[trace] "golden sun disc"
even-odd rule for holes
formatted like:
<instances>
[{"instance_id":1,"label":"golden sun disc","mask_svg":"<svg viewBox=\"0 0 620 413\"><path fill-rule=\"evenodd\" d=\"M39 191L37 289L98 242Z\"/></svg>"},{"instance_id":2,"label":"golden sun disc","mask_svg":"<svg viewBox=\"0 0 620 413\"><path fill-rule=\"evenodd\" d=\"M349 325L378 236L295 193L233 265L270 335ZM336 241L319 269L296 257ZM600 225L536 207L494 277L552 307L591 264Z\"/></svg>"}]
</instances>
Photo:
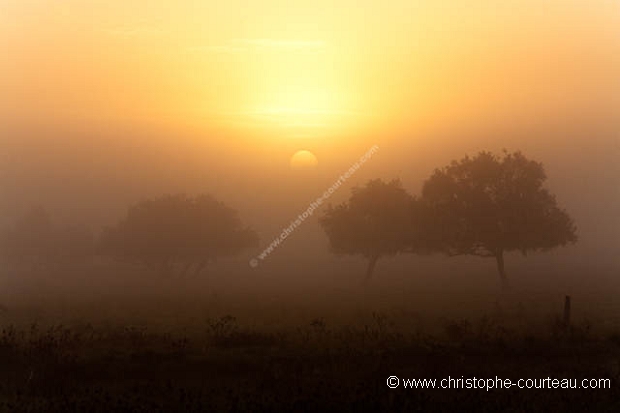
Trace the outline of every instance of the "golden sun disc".
<instances>
[{"instance_id":1,"label":"golden sun disc","mask_svg":"<svg viewBox=\"0 0 620 413\"><path fill-rule=\"evenodd\" d=\"M307 150L299 150L291 157L290 162L290 167L295 170L304 170L313 169L318 165L318 160L316 156L311 152Z\"/></svg>"}]
</instances>

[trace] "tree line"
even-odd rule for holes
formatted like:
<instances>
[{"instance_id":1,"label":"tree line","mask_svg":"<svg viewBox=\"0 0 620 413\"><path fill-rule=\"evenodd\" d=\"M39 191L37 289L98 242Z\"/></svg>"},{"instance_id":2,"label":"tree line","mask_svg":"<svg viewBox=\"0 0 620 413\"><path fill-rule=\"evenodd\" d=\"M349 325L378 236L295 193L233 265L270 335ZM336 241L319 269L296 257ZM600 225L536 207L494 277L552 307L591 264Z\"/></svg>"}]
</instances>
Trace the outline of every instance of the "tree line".
<instances>
[{"instance_id":1,"label":"tree line","mask_svg":"<svg viewBox=\"0 0 620 413\"><path fill-rule=\"evenodd\" d=\"M543 251L577 242L576 227L568 213L557 204L555 196L545 188L546 175L542 163L527 159L521 152L504 153L500 156L487 152L481 152L473 157L465 157L435 170L424 183L420 196L409 194L398 179L387 182L380 179L371 180L361 187L354 187L347 202L337 205L328 205L318 222L326 234L332 253L364 256L367 261L365 280L370 280L379 259L390 255L442 253L448 256L467 255L494 258L502 285L508 285L503 254L513 251L522 252ZM256 232L242 223L236 211L211 196L166 195L134 204L116 225L104 229L98 240L84 227L55 227L43 209L34 209L0 234L0 246L3 258L14 261L47 262L75 259L97 253L127 261L138 262L164 273L199 274L209 263L222 256L237 254L248 248L257 247L259 242Z\"/></svg>"},{"instance_id":2,"label":"tree line","mask_svg":"<svg viewBox=\"0 0 620 413\"><path fill-rule=\"evenodd\" d=\"M379 258L400 253L443 253L449 256L466 255L494 258L502 285L508 285L503 256L506 252L519 251L524 254L533 251L544 251L578 241L575 224L566 211L558 206L555 197L544 186L546 175L542 164L528 159L520 152L505 153L500 157L488 152L482 152L474 157L466 157L434 171L424 183L419 197L408 194L398 180L387 182L374 179L361 188L354 188L348 201L340 205L329 207L319 221L328 236L332 251L341 254L360 254L368 260L366 279L370 279Z\"/></svg>"}]
</instances>

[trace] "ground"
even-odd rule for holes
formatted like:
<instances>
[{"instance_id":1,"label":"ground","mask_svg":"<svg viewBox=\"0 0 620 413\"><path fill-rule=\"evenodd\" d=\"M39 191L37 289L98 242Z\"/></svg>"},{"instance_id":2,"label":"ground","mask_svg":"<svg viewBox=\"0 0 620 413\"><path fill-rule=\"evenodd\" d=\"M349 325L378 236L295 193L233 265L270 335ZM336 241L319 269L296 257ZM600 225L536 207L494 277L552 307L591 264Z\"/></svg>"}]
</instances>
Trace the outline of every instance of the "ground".
<instances>
[{"instance_id":1,"label":"ground","mask_svg":"<svg viewBox=\"0 0 620 413\"><path fill-rule=\"evenodd\" d=\"M117 316L129 313L125 308L97 316L87 311L60 324L49 323L44 309L16 308L8 311L28 313L12 321L5 315L0 340L0 412L76 412L329 411L449 411L473 409L477 411L568 411L572 410L613 411L620 409L620 337L613 328L603 329L587 319L575 319L570 327L562 324L559 315L534 316L514 302L496 304L488 313L469 313L461 317L434 316L401 308L391 311L357 310L348 318L336 313L306 309L282 323L249 317L250 311L218 298L219 315L186 302L183 311L166 303L168 316L149 323L135 310L135 318ZM526 379L530 378L611 379L611 389L433 389L389 388L386 381L390 375L405 379L479 378ZM47 321L25 324L25 319L36 318ZM227 307L238 312L222 313Z\"/></svg>"}]
</instances>

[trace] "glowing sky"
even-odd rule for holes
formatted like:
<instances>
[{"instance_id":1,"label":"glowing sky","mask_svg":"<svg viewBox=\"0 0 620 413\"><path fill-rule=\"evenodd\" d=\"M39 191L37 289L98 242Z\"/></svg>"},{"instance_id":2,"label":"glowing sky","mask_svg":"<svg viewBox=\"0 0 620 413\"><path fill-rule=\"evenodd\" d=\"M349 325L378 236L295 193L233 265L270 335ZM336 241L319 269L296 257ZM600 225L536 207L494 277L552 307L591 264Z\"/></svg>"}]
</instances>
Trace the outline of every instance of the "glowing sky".
<instances>
[{"instance_id":1,"label":"glowing sky","mask_svg":"<svg viewBox=\"0 0 620 413\"><path fill-rule=\"evenodd\" d=\"M62 119L151 120L218 128L239 133L261 133L294 138L365 132L436 120L481 116L503 111L530 110L538 112L611 96L610 85L619 71L619 2L607 1L419 1L330 0L304 1L249 0L211 1L33 1L3 0L0 4L0 41L3 52L0 62L0 109L3 115Z\"/></svg>"},{"instance_id":2,"label":"glowing sky","mask_svg":"<svg viewBox=\"0 0 620 413\"><path fill-rule=\"evenodd\" d=\"M382 149L333 197L334 203L345 199L350 187L377 178L398 178L415 194L433 169L481 150L522 150L527 156L545 163L550 186L579 222L581 247L590 245L592 251L607 249L614 258L618 223L620 84L620 2L616 0L393 0L228 0L224 1L148 0L0 0L0 224L34 204L46 205L62 219L111 224L131 202L165 193L210 193L240 209L266 238L281 230L284 216L294 216L375 144ZM302 149L312 152L319 162L302 174L290 168L291 155ZM307 227L317 231L318 245L324 245L318 225Z\"/></svg>"}]
</instances>

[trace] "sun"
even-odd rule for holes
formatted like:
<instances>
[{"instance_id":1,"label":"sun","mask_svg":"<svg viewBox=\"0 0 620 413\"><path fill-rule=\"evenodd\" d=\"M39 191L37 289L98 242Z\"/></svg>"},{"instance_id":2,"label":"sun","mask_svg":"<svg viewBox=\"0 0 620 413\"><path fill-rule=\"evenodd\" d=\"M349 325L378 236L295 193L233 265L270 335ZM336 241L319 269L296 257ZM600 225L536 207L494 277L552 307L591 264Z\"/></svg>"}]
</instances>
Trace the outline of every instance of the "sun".
<instances>
[{"instance_id":1,"label":"sun","mask_svg":"<svg viewBox=\"0 0 620 413\"><path fill-rule=\"evenodd\" d=\"M318 164L318 160L316 156L311 152L307 150L298 150L290 159L290 165L293 170L311 170L315 168Z\"/></svg>"}]
</instances>

